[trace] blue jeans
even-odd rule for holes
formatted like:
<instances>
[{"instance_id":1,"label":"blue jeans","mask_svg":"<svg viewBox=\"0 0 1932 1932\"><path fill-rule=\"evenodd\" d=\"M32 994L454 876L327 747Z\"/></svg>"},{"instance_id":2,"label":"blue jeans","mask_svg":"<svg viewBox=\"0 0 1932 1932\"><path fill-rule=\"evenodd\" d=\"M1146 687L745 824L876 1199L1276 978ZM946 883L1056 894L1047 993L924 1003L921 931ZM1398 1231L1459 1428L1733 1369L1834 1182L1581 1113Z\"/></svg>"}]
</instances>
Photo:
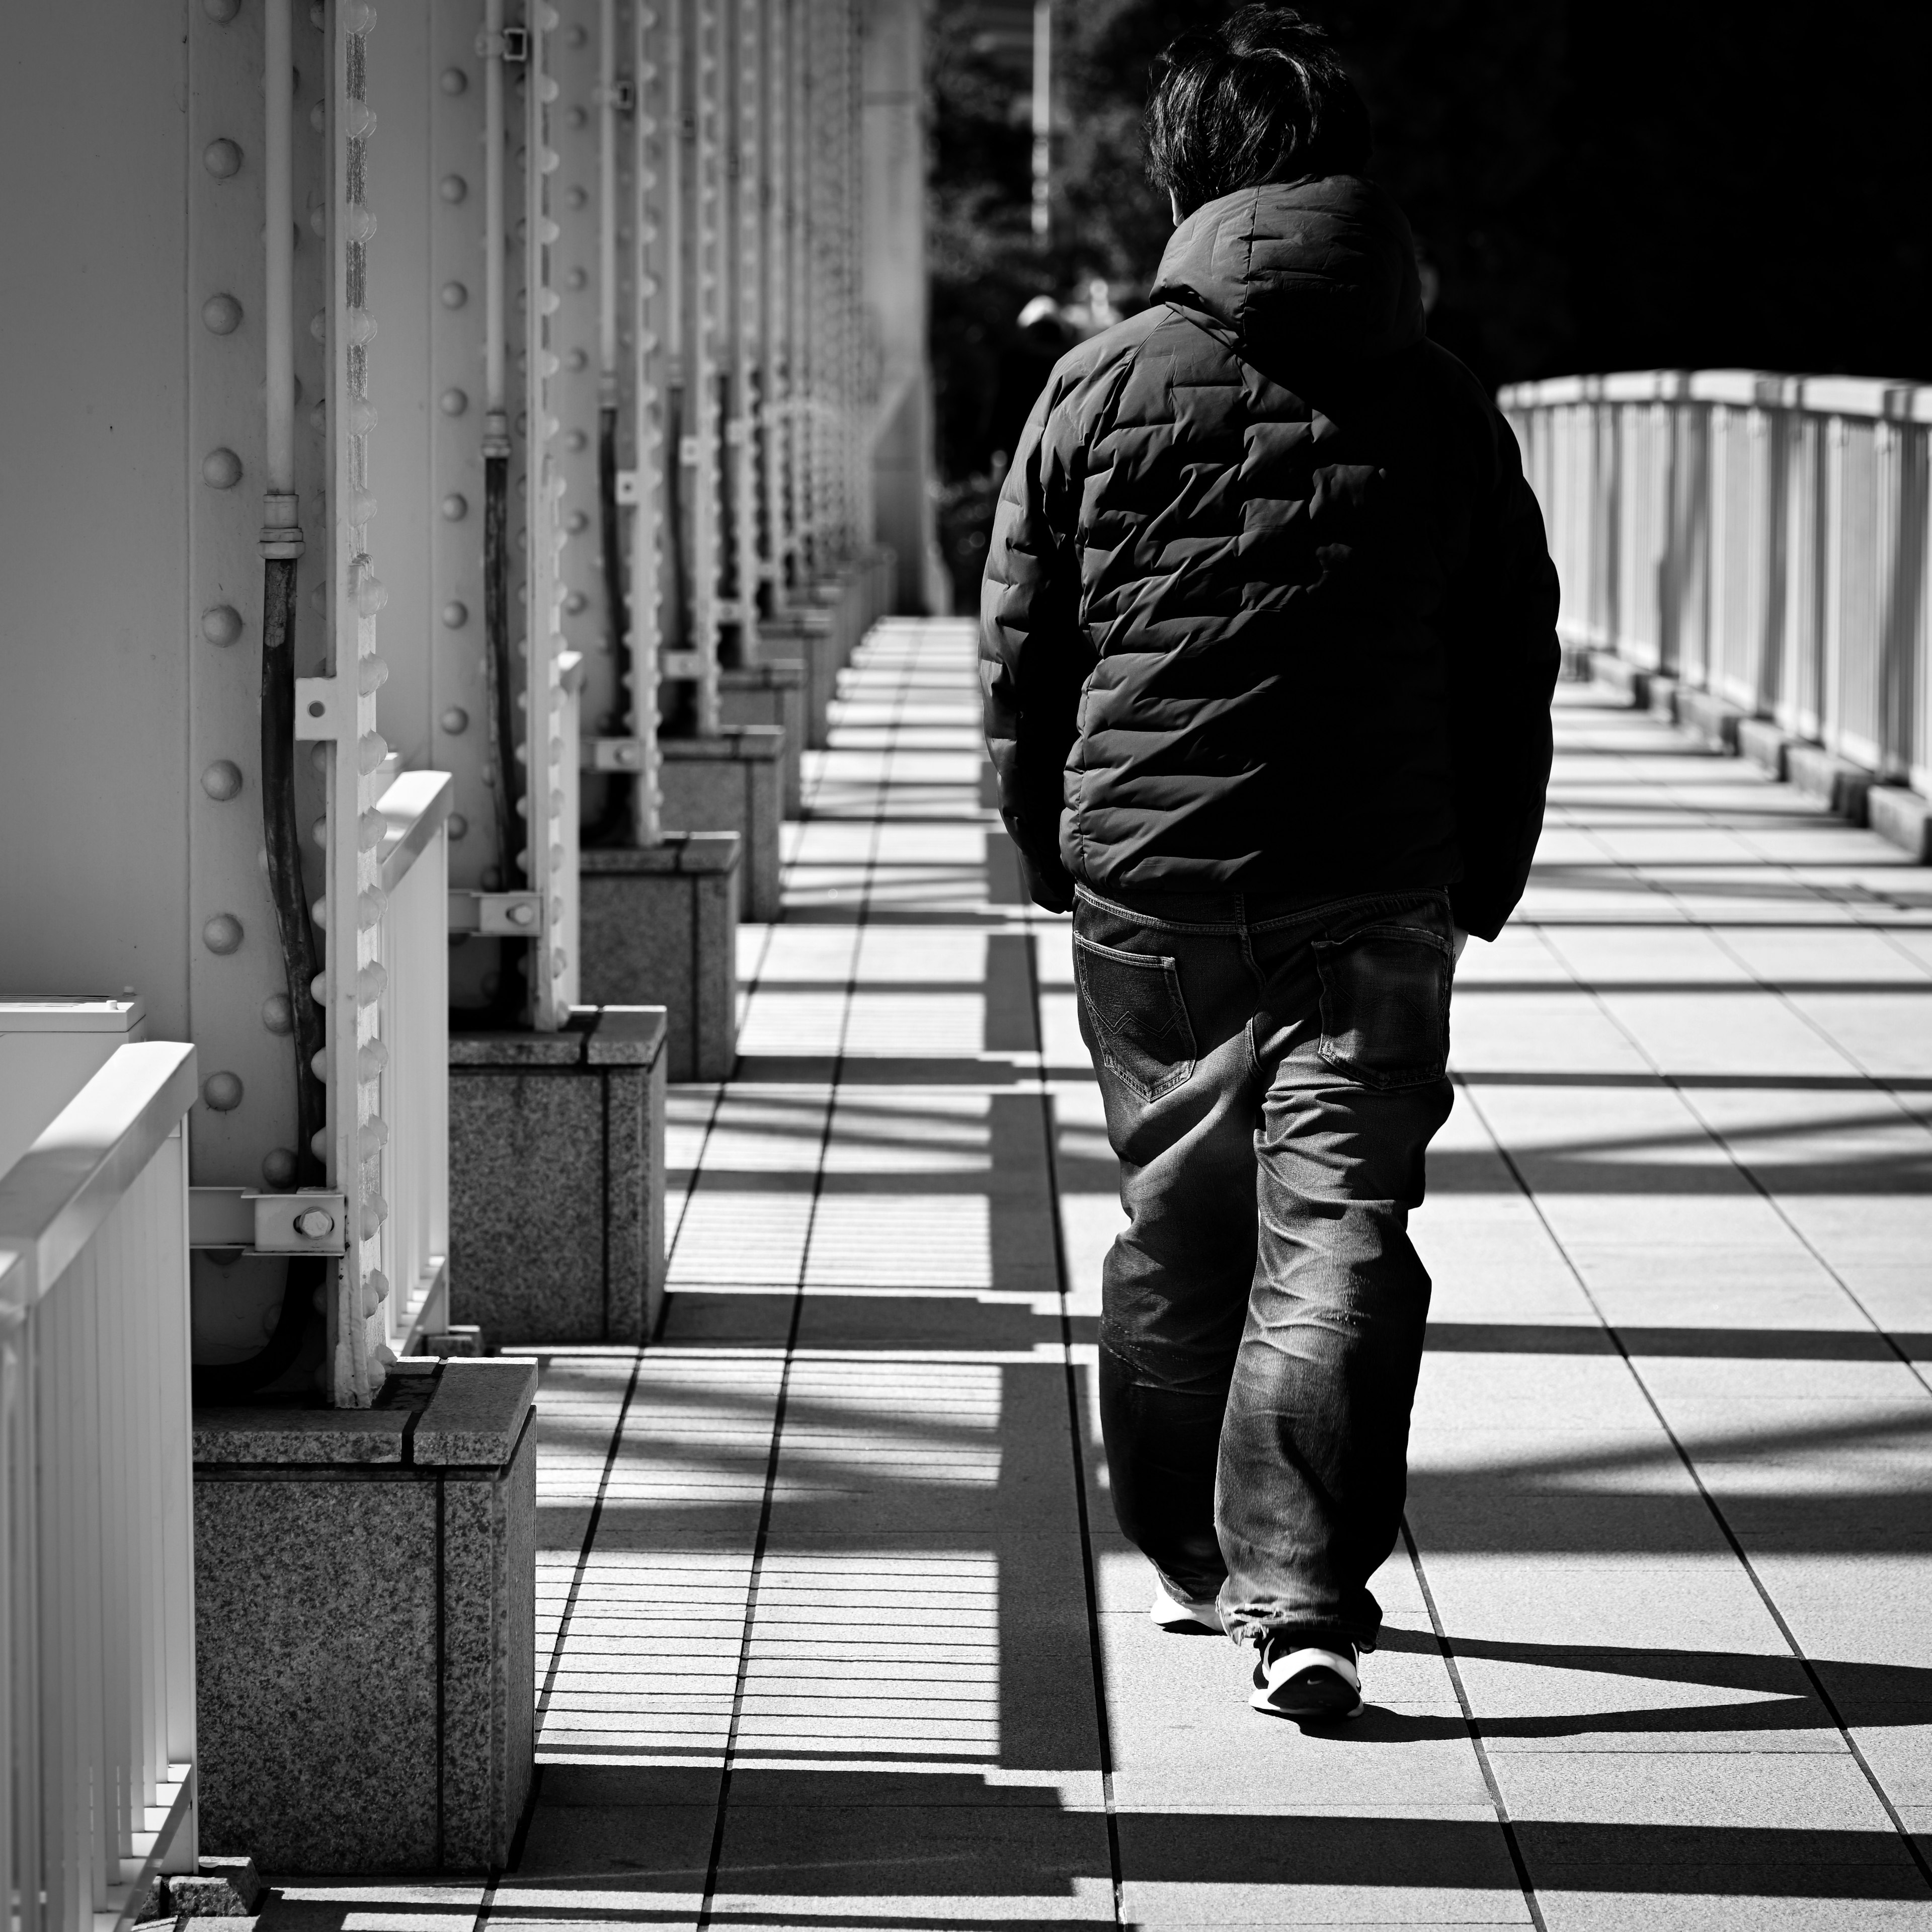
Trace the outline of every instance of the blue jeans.
<instances>
[{"instance_id":1,"label":"blue jeans","mask_svg":"<svg viewBox=\"0 0 1932 1932\"><path fill-rule=\"evenodd\" d=\"M1450 1111L1447 1059L1453 934L1447 893L1435 890L1383 892L1307 905L1222 892L1106 900L1081 886L1072 918L1081 1026L1097 1071L1129 1221L1105 1262L1100 1358L1102 1422L1120 1526L1181 1598L1218 1598L1229 1633L1250 1642L1274 1629L1374 1646L1381 1613L1367 1581L1395 1543L1406 1494L1407 1438L1431 1286L1406 1228L1424 1193L1425 1148Z\"/></svg>"}]
</instances>

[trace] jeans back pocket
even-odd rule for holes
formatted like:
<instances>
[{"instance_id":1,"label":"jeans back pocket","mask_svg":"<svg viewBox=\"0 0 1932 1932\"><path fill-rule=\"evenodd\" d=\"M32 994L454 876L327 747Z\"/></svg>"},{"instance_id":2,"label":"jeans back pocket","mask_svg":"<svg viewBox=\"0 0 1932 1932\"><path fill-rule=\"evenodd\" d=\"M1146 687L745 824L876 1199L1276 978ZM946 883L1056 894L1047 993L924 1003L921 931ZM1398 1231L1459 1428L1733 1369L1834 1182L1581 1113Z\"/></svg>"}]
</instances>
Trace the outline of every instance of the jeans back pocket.
<instances>
[{"instance_id":1,"label":"jeans back pocket","mask_svg":"<svg viewBox=\"0 0 1932 1932\"><path fill-rule=\"evenodd\" d=\"M1337 940L1315 940L1312 948L1320 980L1321 1055L1330 1064L1366 1087L1387 1088L1426 1084L1444 1078L1448 1052L1452 955L1445 940L1427 928L1392 923L1370 923Z\"/></svg>"},{"instance_id":2,"label":"jeans back pocket","mask_svg":"<svg viewBox=\"0 0 1932 1932\"><path fill-rule=\"evenodd\" d=\"M1129 952L1104 946L1075 934L1076 967L1081 1003L1105 1066L1144 1100L1155 1100L1186 1080L1194 1070L1196 1048L1173 956Z\"/></svg>"}]
</instances>

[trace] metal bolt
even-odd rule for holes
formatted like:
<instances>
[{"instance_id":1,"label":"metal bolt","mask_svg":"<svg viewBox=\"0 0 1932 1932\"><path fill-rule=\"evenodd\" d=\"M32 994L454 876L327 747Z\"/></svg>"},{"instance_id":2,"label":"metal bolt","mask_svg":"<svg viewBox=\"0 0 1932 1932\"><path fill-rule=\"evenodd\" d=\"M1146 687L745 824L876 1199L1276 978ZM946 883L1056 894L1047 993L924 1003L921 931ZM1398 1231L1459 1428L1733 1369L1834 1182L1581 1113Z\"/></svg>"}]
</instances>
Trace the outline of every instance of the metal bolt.
<instances>
[{"instance_id":1,"label":"metal bolt","mask_svg":"<svg viewBox=\"0 0 1932 1932\"><path fill-rule=\"evenodd\" d=\"M231 488L239 482L244 471L241 459L232 450L221 446L207 453L200 467L204 482L211 488L225 490Z\"/></svg>"},{"instance_id":2,"label":"metal bolt","mask_svg":"<svg viewBox=\"0 0 1932 1932\"><path fill-rule=\"evenodd\" d=\"M211 952L220 956L231 955L240 948L244 936L242 922L231 914L222 913L211 916L205 923L202 932L205 944Z\"/></svg>"},{"instance_id":3,"label":"metal bolt","mask_svg":"<svg viewBox=\"0 0 1932 1932\"><path fill-rule=\"evenodd\" d=\"M296 1216L293 1224L296 1232L308 1239L320 1239L332 1232L334 1224L332 1216L321 1208L310 1208Z\"/></svg>"},{"instance_id":4,"label":"metal bolt","mask_svg":"<svg viewBox=\"0 0 1932 1932\"><path fill-rule=\"evenodd\" d=\"M242 634L243 622L239 614L231 606L224 604L210 607L202 614L201 628L203 638L210 644L224 647L234 644Z\"/></svg>"},{"instance_id":5,"label":"metal bolt","mask_svg":"<svg viewBox=\"0 0 1932 1932\"><path fill-rule=\"evenodd\" d=\"M461 707L452 706L442 713L439 722L442 730L450 735L460 735L466 729L469 722L467 712Z\"/></svg>"},{"instance_id":6,"label":"metal bolt","mask_svg":"<svg viewBox=\"0 0 1932 1932\"><path fill-rule=\"evenodd\" d=\"M233 332L242 320L243 311L239 302L230 294L218 293L210 296L203 304L202 315L205 326L214 334L226 335Z\"/></svg>"},{"instance_id":7,"label":"metal bolt","mask_svg":"<svg viewBox=\"0 0 1932 1932\"><path fill-rule=\"evenodd\" d=\"M508 916L510 923L521 927L528 927L535 922L535 908L526 903L514 905L509 909Z\"/></svg>"},{"instance_id":8,"label":"metal bolt","mask_svg":"<svg viewBox=\"0 0 1932 1932\"><path fill-rule=\"evenodd\" d=\"M204 149L203 162L207 172L217 179L228 179L238 173L242 164L242 151L235 142L224 138L213 141Z\"/></svg>"},{"instance_id":9,"label":"metal bolt","mask_svg":"<svg viewBox=\"0 0 1932 1932\"><path fill-rule=\"evenodd\" d=\"M227 802L237 796L242 788L242 777L238 766L231 760L220 760L210 764L202 776L201 784L206 795L215 802Z\"/></svg>"},{"instance_id":10,"label":"metal bolt","mask_svg":"<svg viewBox=\"0 0 1932 1932\"><path fill-rule=\"evenodd\" d=\"M241 1103L244 1092L243 1083L237 1075L224 1070L212 1074L205 1082L202 1089L203 1099L209 1108L218 1112L232 1111Z\"/></svg>"}]
</instances>

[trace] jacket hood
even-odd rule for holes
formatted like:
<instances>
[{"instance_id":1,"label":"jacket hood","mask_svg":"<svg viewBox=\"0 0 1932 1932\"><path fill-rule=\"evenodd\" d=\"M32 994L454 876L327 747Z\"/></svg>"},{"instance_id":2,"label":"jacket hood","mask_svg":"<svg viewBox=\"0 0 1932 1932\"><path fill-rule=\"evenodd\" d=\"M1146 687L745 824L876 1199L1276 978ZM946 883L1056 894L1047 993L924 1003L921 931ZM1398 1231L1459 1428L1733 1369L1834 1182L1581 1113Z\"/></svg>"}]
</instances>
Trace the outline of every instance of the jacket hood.
<instances>
[{"instance_id":1,"label":"jacket hood","mask_svg":"<svg viewBox=\"0 0 1932 1932\"><path fill-rule=\"evenodd\" d=\"M1417 344L1426 332L1412 235L1400 209L1376 184L1353 176L1338 175L1250 188L1202 205L1176 228L1165 250L1151 298L1188 310L1250 361L1263 360L1269 350L1308 352L1336 364L1377 359Z\"/></svg>"}]
</instances>

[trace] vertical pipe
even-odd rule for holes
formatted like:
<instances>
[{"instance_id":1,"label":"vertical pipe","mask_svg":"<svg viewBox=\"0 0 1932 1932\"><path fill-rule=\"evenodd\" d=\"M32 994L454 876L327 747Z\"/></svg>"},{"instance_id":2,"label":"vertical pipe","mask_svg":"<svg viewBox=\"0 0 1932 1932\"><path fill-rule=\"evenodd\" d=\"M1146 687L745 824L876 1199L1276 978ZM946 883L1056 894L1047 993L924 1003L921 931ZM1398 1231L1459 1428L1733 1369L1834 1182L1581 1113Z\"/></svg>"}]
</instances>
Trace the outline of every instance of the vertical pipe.
<instances>
[{"instance_id":1,"label":"vertical pipe","mask_svg":"<svg viewBox=\"0 0 1932 1932\"><path fill-rule=\"evenodd\" d=\"M601 405L614 409L618 400L617 136L616 40L616 0L598 0L599 207L598 253L598 345Z\"/></svg>"},{"instance_id":2,"label":"vertical pipe","mask_svg":"<svg viewBox=\"0 0 1932 1932\"><path fill-rule=\"evenodd\" d=\"M1048 239L1052 126L1052 0L1034 0L1033 79L1031 100L1032 172L1031 232L1041 242Z\"/></svg>"},{"instance_id":3,"label":"vertical pipe","mask_svg":"<svg viewBox=\"0 0 1932 1932\"><path fill-rule=\"evenodd\" d=\"M265 245L266 272L265 308L267 488L272 496L292 496L295 488L292 310L293 242L292 127L292 92L290 0L264 0L265 62Z\"/></svg>"}]
</instances>

